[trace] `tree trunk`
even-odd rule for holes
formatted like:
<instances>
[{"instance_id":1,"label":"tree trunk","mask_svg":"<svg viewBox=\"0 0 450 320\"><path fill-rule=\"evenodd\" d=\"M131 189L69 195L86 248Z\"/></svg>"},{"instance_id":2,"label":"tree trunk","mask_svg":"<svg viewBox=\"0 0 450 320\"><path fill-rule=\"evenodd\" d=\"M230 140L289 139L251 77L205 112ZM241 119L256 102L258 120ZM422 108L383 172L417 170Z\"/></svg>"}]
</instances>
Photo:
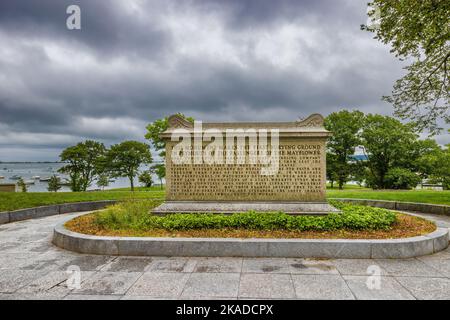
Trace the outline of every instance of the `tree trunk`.
<instances>
[{"instance_id":1,"label":"tree trunk","mask_svg":"<svg viewBox=\"0 0 450 320\"><path fill-rule=\"evenodd\" d=\"M134 184L133 177L129 177L130 181L131 191L134 191Z\"/></svg>"}]
</instances>

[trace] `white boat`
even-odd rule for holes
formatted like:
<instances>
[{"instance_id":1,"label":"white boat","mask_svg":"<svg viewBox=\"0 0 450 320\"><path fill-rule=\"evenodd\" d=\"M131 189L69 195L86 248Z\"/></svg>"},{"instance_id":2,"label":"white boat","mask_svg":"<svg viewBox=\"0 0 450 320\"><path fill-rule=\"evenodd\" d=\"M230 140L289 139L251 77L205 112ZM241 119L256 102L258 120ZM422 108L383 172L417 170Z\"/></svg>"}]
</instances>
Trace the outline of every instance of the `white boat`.
<instances>
[{"instance_id":1,"label":"white boat","mask_svg":"<svg viewBox=\"0 0 450 320\"><path fill-rule=\"evenodd\" d=\"M35 184L35 180L26 180L24 181L26 185L34 185Z\"/></svg>"},{"instance_id":2,"label":"white boat","mask_svg":"<svg viewBox=\"0 0 450 320\"><path fill-rule=\"evenodd\" d=\"M70 180L66 178L60 178L60 184L63 186L69 186L70 184Z\"/></svg>"},{"instance_id":3,"label":"white boat","mask_svg":"<svg viewBox=\"0 0 450 320\"><path fill-rule=\"evenodd\" d=\"M33 176L32 179L39 180L40 180L40 176Z\"/></svg>"}]
</instances>

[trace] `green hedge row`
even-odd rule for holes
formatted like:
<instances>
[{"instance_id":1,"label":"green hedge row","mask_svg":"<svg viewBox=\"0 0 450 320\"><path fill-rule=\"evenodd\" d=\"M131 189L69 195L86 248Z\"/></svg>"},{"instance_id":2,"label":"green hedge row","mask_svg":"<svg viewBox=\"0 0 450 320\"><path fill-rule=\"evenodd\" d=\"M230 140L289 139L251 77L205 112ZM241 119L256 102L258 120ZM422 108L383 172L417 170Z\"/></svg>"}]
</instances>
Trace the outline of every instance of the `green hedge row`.
<instances>
[{"instance_id":1,"label":"green hedge row","mask_svg":"<svg viewBox=\"0 0 450 320\"><path fill-rule=\"evenodd\" d=\"M279 212L269 213L248 212L229 215L217 214L174 214L163 216L157 216L149 214L150 208L154 206L154 202L141 201L121 203L113 206L95 215L95 223L100 227L107 229L123 229L146 230L155 229L178 230L203 229L218 229L227 228L257 230L288 230L311 231L327 231L340 229L361 230L388 230L396 220L396 216L394 212L384 209L333 202L333 205L342 210L341 214L334 213L324 216L308 216L304 215L294 216Z\"/></svg>"}]
</instances>

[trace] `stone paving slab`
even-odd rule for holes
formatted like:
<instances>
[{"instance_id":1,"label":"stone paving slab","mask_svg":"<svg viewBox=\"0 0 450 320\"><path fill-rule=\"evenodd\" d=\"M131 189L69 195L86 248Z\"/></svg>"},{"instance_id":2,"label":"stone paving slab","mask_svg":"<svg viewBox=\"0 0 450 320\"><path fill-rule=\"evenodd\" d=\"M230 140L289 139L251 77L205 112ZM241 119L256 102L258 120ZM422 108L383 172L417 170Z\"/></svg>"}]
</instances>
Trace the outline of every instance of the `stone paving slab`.
<instances>
[{"instance_id":1,"label":"stone paving slab","mask_svg":"<svg viewBox=\"0 0 450 320\"><path fill-rule=\"evenodd\" d=\"M52 271L37 279L28 284L15 292L21 294L34 294L44 296L56 296L61 298L65 296L71 292L71 289L68 287L67 282L69 275L66 271ZM80 275L82 280L93 276L94 272L82 272Z\"/></svg>"},{"instance_id":2,"label":"stone paving slab","mask_svg":"<svg viewBox=\"0 0 450 320\"><path fill-rule=\"evenodd\" d=\"M211 272L218 273L223 272L236 273L240 273L242 269L243 260L242 258L228 257L209 257L207 258L198 258L194 271L195 272Z\"/></svg>"},{"instance_id":3,"label":"stone paving slab","mask_svg":"<svg viewBox=\"0 0 450 320\"><path fill-rule=\"evenodd\" d=\"M308 299L351 300L356 299L343 278L339 275L299 275L292 275L293 282L297 298L304 299Z\"/></svg>"},{"instance_id":4,"label":"stone paving slab","mask_svg":"<svg viewBox=\"0 0 450 320\"><path fill-rule=\"evenodd\" d=\"M422 262L438 271L443 274L446 275L450 275L450 253L446 251L436 254L427 256L419 257L417 259Z\"/></svg>"},{"instance_id":5,"label":"stone paving slab","mask_svg":"<svg viewBox=\"0 0 450 320\"><path fill-rule=\"evenodd\" d=\"M32 271L21 270L15 269L9 269L7 270L3 270L0 274L0 293L13 293L23 287L42 276L40 273Z\"/></svg>"},{"instance_id":6,"label":"stone paving slab","mask_svg":"<svg viewBox=\"0 0 450 320\"><path fill-rule=\"evenodd\" d=\"M413 300L416 298L393 277L381 277L378 283L374 283L366 276L344 276L344 279L352 292L358 300Z\"/></svg>"},{"instance_id":7,"label":"stone paving slab","mask_svg":"<svg viewBox=\"0 0 450 320\"><path fill-rule=\"evenodd\" d=\"M450 299L450 247L436 254L409 259L306 259L284 258L186 257L142 257L83 255L60 249L51 244L51 231L56 224L73 215L61 215L12 223L0 227L0 300L7 299L78 299L218 299L357 299ZM73 290L67 287L67 269L71 266L78 266L81 271L81 288ZM372 290L367 287L367 278L372 275L371 268L377 268L380 276L380 290Z\"/></svg>"},{"instance_id":8,"label":"stone paving slab","mask_svg":"<svg viewBox=\"0 0 450 320\"><path fill-rule=\"evenodd\" d=\"M446 278L419 277L396 277L397 281L414 295L417 299L426 300L450 300L450 279Z\"/></svg>"},{"instance_id":9,"label":"stone paving slab","mask_svg":"<svg viewBox=\"0 0 450 320\"><path fill-rule=\"evenodd\" d=\"M122 295L126 293L137 280L141 277L142 273L136 272L96 272L93 276L88 278L81 282L81 288L73 290L73 294L101 295Z\"/></svg>"},{"instance_id":10,"label":"stone paving slab","mask_svg":"<svg viewBox=\"0 0 450 320\"><path fill-rule=\"evenodd\" d=\"M340 274L334 263L334 260L320 259L286 259L289 266L289 272L293 274Z\"/></svg>"},{"instance_id":11,"label":"stone paving slab","mask_svg":"<svg viewBox=\"0 0 450 320\"><path fill-rule=\"evenodd\" d=\"M26 294L20 293L4 294L0 293L0 300L62 300L61 296L42 295L36 294Z\"/></svg>"},{"instance_id":12,"label":"stone paving slab","mask_svg":"<svg viewBox=\"0 0 450 320\"><path fill-rule=\"evenodd\" d=\"M241 276L239 290L239 298L263 298L270 297L274 299L283 299L294 298L296 297L293 283L291 276L288 274L242 274Z\"/></svg>"},{"instance_id":13,"label":"stone paving slab","mask_svg":"<svg viewBox=\"0 0 450 320\"><path fill-rule=\"evenodd\" d=\"M139 279L126 294L132 296L146 296L153 297L176 298L180 296L189 278L189 273L174 273L148 272L143 274Z\"/></svg>"},{"instance_id":14,"label":"stone paving slab","mask_svg":"<svg viewBox=\"0 0 450 320\"><path fill-rule=\"evenodd\" d=\"M417 259L378 259L374 262L381 266L387 271L388 275L395 276L403 276L426 277L445 277L445 275L440 272Z\"/></svg>"},{"instance_id":15,"label":"stone paving slab","mask_svg":"<svg viewBox=\"0 0 450 320\"><path fill-rule=\"evenodd\" d=\"M107 264L102 267L101 271L116 272L144 272L149 266L154 259L146 257L118 257L113 260Z\"/></svg>"},{"instance_id":16,"label":"stone paving slab","mask_svg":"<svg viewBox=\"0 0 450 320\"><path fill-rule=\"evenodd\" d=\"M375 267L379 269L380 276L387 275L387 271L376 261L372 259L336 259L331 262L337 268L338 272L342 275L347 275L368 276L368 269Z\"/></svg>"},{"instance_id":17,"label":"stone paving slab","mask_svg":"<svg viewBox=\"0 0 450 320\"><path fill-rule=\"evenodd\" d=\"M164 258L156 259L149 264L147 270L153 272L185 272L189 273L193 271L196 265L197 261L194 259L179 257L173 258Z\"/></svg>"},{"instance_id":18,"label":"stone paving slab","mask_svg":"<svg viewBox=\"0 0 450 320\"><path fill-rule=\"evenodd\" d=\"M74 294L70 294L66 296L65 296L64 300L119 300L124 296L122 295L90 295Z\"/></svg>"},{"instance_id":19,"label":"stone paving slab","mask_svg":"<svg viewBox=\"0 0 450 320\"><path fill-rule=\"evenodd\" d=\"M243 258L242 273L289 273L290 269L285 258Z\"/></svg>"},{"instance_id":20,"label":"stone paving slab","mask_svg":"<svg viewBox=\"0 0 450 320\"><path fill-rule=\"evenodd\" d=\"M219 297L237 297L239 288L240 277L240 273L192 273L189 278L180 297L183 298L190 298L194 297L198 298Z\"/></svg>"}]
</instances>

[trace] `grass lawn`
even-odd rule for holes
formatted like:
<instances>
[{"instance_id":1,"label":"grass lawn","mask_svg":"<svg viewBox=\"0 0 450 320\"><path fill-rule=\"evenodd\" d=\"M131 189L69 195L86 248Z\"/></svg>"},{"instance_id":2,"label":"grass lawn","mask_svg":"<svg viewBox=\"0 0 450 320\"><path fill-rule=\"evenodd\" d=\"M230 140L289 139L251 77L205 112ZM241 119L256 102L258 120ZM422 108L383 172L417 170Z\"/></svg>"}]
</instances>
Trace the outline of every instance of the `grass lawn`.
<instances>
[{"instance_id":1,"label":"grass lawn","mask_svg":"<svg viewBox=\"0 0 450 320\"><path fill-rule=\"evenodd\" d=\"M18 192L14 193L0 192L0 211L7 211L38 206L76 202L103 200L118 200L134 198L141 199L164 199L164 190L161 190L159 186L148 188L138 187L134 193L126 189L116 189L104 191L80 192L65 192L51 193L47 192L39 193L24 193ZM332 189L327 189L327 194L328 198L346 198L367 199L388 200L408 202L417 202L450 205L450 190L443 191L421 190L399 191L388 191L384 190L376 191L370 189L347 185L344 190Z\"/></svg>"},{"instance_id":2,"label":"grass lawn","mask_svg":"<svg viewBox=\"0 0 450 320\"><path fill-rule=\"evenodd\" d=\"M450 205L450 190L441 191L425 190L374 190L363 188L359 189L345 189L341 190L335 189L327 189L327 198L348 198L363 199L384 200L388 200L406 202L413 202L426 203Z\"/></svg>"},{"instance_id":3,"label":"grass lawn","mask_svg":"<svg viewBox=\"0 0 450 320\"><path fill-rule=\"evenodd\" d=\"M76 202L107 200L147 199L164 199L164 191L137 191L133 192L127 191L114 191L71 192L60 192L56 193L52 192L32 193L24 193L18 192L14 193L6 192L0 192L0 212L4 211L8 211L39 206Z\"/></svg>"}]
</instances>

